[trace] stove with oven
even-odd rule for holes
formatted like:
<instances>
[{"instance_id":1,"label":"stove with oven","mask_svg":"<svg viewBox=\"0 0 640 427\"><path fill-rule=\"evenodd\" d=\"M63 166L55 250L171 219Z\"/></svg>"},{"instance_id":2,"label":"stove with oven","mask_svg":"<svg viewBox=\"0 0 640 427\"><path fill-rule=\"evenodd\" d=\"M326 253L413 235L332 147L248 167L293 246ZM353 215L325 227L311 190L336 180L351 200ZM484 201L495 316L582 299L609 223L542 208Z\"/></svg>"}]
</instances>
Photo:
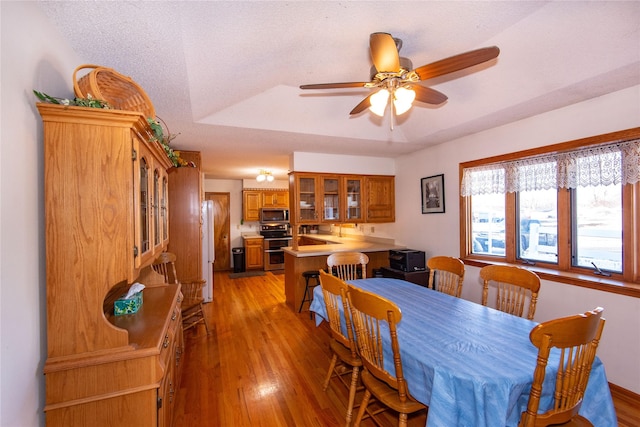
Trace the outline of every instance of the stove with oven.
<instances>
[{"instance_id":1,"label":"stove with oven","mask_svg":"<svg viewBox=\"0 0 640 427\"><path fill-rule=\"evenodd\" d=\"M268 271L273 270L284 269L284 247L291 246L292 239L288 223L261 223L261 229L260 233L264 238L264 269Z\"/></svg>"}]
</instances>

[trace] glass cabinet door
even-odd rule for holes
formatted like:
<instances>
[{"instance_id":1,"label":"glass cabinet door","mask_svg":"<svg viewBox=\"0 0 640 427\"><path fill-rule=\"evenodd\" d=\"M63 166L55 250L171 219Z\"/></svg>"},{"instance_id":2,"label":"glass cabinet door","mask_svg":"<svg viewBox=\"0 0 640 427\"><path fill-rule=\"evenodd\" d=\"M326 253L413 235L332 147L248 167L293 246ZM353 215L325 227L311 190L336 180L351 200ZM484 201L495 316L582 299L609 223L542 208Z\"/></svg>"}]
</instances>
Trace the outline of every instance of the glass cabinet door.
<instances>
[{"instance_id":1,"label":"glass cabinet door","mask_svg":"<svg viewBox=\"0 0 640 427\"><path fill-rule=\"evenodd\" d=\"M298 195L299 205L298 209L299 215L298 221L302 222L313 222L318 221L316 209L316 177L298 177Z\"/></svg>"},{"instance_id":2,"label":"glass cabinet door","mask_svg":"<svg viewBox=\"0 0 640 427\"><path fill-rule=\"evenodd\" d=\"M362 178L359 177L355 178L345 178L345 192L346 199L345 204L346 210L345 217L345 221L350 222L362 221L364 219L363 210L363 191Z\"/></svg>"},{"instance_id":3,"label":"glass cabinet door","mask_svg":"<svg viewBox=\"0 0 640 427\"><path fill-rule=\"evenodd\" d=\"M323 204L322 215L322 222L336 222L341 220L340 215L340 182L339 177L322 177L322 185L321 183Z\"/></svg>"},{"instance_id":4,"label":"glass cabinet door","mask_svg":"<svg viewBox=\"0 0 640 427\"><path fill-rule=\"evenodd\" d=\"M140 226L139 234L140 241L139 256L150 251L150 233L149 214L150 210L149 201L149 164L146 158L142 157L139 164L140 182L139 192L140 216L139 220Z\"/></svg>"},{"instance_id":5,"label":"glass cabinet door","mask_svg":"<svg viewBox=\"0 0 640 427\"><path fill-rule=\"evenodd\" d=\"M162 226L162 238L163 244L167 242L169 238L168 212L168 178L165 171L162 177L161 193L160 206L160 211Z\"/></svg>"},{"instance_id":6,"label":"glass cabinet door","mask_svg":"<svg viewBox=\"0 0 640 427\"><path fill-rule=\"evenodd\" d=\"M161 242L161 233L160 229L161 225L160 220L160 183L161 181L159 169L155 169L153 176L153 192L151 204L152 213L153 231L153 237L154 247L160 246Z\"/></svg>"}]
</instances>

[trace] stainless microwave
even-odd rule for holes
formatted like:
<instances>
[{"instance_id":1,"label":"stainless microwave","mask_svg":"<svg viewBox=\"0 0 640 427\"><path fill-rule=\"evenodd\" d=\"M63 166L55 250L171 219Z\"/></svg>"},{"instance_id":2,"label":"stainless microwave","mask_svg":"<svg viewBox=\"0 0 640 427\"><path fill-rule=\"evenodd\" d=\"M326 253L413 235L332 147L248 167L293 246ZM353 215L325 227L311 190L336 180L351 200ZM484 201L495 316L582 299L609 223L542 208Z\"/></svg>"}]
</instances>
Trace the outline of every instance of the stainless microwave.
<instances>
[{"instance_id":1,"label":"stainless microwave","mask_svg":"<svg viewBox=\"0 0 640 427\"><path fill-rule=\"evenodd\" d=\"M283 208L261 208L260 213L260 223L289 223L289 209Z\"/></svg>"}]
</instances>

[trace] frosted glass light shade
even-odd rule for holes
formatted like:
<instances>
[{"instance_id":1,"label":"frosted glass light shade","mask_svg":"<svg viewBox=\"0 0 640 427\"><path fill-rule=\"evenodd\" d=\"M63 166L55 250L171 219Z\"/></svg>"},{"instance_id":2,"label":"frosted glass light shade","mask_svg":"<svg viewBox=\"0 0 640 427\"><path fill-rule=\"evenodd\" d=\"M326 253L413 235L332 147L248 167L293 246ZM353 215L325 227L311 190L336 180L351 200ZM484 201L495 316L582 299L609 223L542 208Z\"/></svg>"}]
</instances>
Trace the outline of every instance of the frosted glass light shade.
<instances>
[{"instance_id":1,"label":"frosted glass light shade","mask_svg":"<svg viewBox=\"0 0 640 427\"><path fill-rule=\"evenodd\" d=\"M370 100L371 106L369 107L370 111L379 116L382 117L384 114L389 97L390 94L388 90L382 89L371 96Z\"/></svg>"},{"instance_id":2,"label":"frosted glass light shade","mask_svg":"<svg viewBox=\"0 0 640 427\"><path fill-rule=\"evenodd\" d=\"M404 113L409 110L416 95L414 90L401 87L394 91L394 105L396 114L400 115Z\"/></svg>"}]
</instances>

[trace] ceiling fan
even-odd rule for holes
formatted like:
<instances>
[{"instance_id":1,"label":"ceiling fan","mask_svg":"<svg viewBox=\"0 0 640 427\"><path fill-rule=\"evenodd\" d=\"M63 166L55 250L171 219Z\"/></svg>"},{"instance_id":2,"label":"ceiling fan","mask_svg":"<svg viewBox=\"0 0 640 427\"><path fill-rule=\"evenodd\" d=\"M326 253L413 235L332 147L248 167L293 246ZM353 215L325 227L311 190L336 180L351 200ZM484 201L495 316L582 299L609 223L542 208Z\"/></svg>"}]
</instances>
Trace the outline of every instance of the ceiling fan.
<instances>
[{"instance_id":1,"label":"ceiling fan","mask_svg":"<svg viewBox=\"0 0 640 427\"><path fill-rule=\"evenodd\" d=\"M410 108L414 100L427 104L438 105L449 99L443 93L420 84L422 81L467 68L496 58L499 54L499 48L494 46L474 50L444 59L413 69L410 60L399 56L399 51L402 45L402 40L394 37L387 33L378 32L370 34L370 49L373 65L371 72L371 82L355 82L312 84L301 85L300 89L331 89L364 87L374 89L372 93L360 102L349 114L353 115L358 114L369 108L375 115L383 116L390 98L392 109L397 115L402 114Z\"/></svg>"}]
</instances>

